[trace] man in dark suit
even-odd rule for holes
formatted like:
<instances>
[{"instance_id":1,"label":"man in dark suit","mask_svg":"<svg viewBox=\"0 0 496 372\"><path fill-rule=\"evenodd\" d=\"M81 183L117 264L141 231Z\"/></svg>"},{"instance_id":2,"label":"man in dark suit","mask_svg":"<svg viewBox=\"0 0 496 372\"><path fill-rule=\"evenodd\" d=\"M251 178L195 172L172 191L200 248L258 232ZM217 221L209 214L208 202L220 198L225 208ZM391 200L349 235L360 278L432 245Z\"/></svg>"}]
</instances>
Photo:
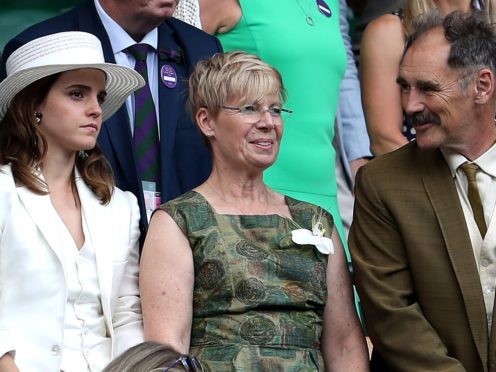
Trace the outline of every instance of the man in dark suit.
<instances>
[{"instance_id":1,"label":"man in dark suit","mask_svg":"<svg viewBox=\"0 0 496 372\"><path fill-rule=\"evenodd\" d=\"M152 47L147 57L148 72L150 87L157 113L160 142L160 167L156 191L160 193L162 203L169 200L198 185L206 179L211 169L211 156L203 142L197 129L185 107L187 96L187 79L197 61L223 50L217 39L189 25L171 17L176 5L176 0L87 0L65 13L30 27L7 43L4 49L2 63L0 67L0 81L6 77L5 65L8 58L18 47L35 38L60 31L84 31L96 35L102 43L107 62L118 63L134 67L135 60L125 49L135 43L146 43ZM134 105L130 99L102 128L98 141L113 170L117 186L134 193L138 199L141 213L141 230L143 239L148 224L142 180L137 167L133 139Z\"/></svg>"},{"instance_id":2,"label":"man in dark suit","mask_svg":"<svg viewBox=\"0 0 496 372\"><path fill-rule=\"evenodd\" d=\"M417 132L417 140L396 151L377 158L361 168L357 175L354 219L350 234L350 244L357 288L362 301L366 326L374 347L371 363L373 371L495 371L496 353L496 331L494 305L496 278L496 218L493 214L496 202L496 134L495 119L496 31L480 14L452 13L443 20L436 15L423 22L407 46L397 80L402 92L402 106Z\"/></svg>"}]
</instances>

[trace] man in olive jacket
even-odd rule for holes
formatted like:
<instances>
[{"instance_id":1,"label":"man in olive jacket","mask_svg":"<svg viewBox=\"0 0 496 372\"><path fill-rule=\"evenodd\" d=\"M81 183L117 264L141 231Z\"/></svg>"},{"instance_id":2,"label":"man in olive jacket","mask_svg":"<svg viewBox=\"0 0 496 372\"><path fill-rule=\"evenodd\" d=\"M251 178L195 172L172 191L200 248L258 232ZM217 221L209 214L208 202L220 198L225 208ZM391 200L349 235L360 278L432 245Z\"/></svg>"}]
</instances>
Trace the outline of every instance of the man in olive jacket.
<instances>
[{"instance_id":1,"label":"man in olive jacket","mask_svg":"<svg viewBox=\"0 0 496 372\"><path fill-rule=\"evenodd\" d=\"M375 159L361 169L357 177L354 219L350 235L350 247L354 264L355 280L362 302L367 329L374 346L371 364L372 370L384 372L391 371L494 371L496 348L493 309L496 280L496 217L492 218L496 197L496 140L495 113L496 33L481 15L452 13L443 20L435 15L424 21L408 44L401 65L397 81L402 92L402 106L417 132L417 140L394 152ZM472 183L464 171L466 163L477 165L476 179ZM478 205L474 197L474 187L479 196Z\"/></svg>"}]
</instances>

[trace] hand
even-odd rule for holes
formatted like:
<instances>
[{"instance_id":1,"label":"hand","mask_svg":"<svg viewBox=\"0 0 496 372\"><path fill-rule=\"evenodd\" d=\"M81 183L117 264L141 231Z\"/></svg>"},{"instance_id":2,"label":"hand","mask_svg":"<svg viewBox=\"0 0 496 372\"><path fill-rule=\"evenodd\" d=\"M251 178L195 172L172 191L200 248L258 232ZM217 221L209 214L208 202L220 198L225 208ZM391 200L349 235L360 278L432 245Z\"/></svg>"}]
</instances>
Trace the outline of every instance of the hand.
<instances>
[{"instance_id":1,"label":"hand","mask_svg":"<svg viewBox=\"0 0 496 372\"><path fill-rule=\"evenodd\" d=\"M15 363L13 358L11 354L7 353L0 357L0 372L19 372L19 370Z\"/></svg>"}]
</instances>

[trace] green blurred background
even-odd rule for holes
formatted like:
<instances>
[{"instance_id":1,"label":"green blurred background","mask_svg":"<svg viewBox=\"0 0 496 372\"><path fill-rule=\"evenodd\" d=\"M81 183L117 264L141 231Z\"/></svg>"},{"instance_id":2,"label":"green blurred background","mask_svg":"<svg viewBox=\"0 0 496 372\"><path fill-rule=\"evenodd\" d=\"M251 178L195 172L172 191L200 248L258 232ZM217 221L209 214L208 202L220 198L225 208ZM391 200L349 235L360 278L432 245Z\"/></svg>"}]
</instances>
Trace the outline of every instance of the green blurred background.
<instances>
[{"instance_id":1,"label":"green blurred background","mask_svg":"<svg viewBox=\"0 0 496 372\"><path fill-rule=\"evenodd\" d=\"M0 0L0 52L2 51L7 41L31 25L38 22L58 14L78 4L81 0Z\"/></svg>"}]
</instances>

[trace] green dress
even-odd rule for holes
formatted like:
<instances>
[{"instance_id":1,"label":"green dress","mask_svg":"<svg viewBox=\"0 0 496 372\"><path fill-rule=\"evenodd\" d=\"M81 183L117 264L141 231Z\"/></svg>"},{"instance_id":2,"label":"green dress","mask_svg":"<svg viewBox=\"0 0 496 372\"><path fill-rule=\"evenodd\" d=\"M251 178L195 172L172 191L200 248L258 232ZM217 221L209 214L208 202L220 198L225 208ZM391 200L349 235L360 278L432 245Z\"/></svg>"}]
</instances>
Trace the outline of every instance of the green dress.
<instances>
[{"instance_id":1,"label":"green dress","mask_svg":"<svg viewBox=\"0 0 496 372\"><path fill-rule=\"evenodd\" d=\"M273 372L310 371L324 371L324 365L320 349L320 338L322 331L322 319L327 297L326 282L327 256L322 254L312 245L296 245L291 238L291 230L302 228L311 229L312 217L322 212L322 208L286 197L293 220L276 215L245 216L217 214L201 194L191 191L160 207L173 218L188 239L193 252L195 276L193 299L193 316L190 352L198 356L208 371L269 371ZM332 218L326 211L322 221L328 238L332 229Z\"/></svg>"},{"instance_id":2,"label":"green dress","mask_svg":"<svg viewBox=\"0 0 496 372\"><path fill-rule=\"evenodd\" d=\"M220 40L225 51L241 50L257 55L280 71L288 94L288 100L286 106L295 112L285 121L284 132L280 152L276 163L264 172L264 181L272 188L283 194L321 206L332 214L341 237L345 241L338 209L335 167L335 151L332 143L334 135L334 123L338 102L341 81L346 67L346 53L339 26L339 0L325 0L332 14L329 18L319 12L316 0L239 0L243 14L237 25L228 33L216 35ZM307 16L311 17L314 23L311 27L306 21Z\"/></svg>"}]
</instances>

